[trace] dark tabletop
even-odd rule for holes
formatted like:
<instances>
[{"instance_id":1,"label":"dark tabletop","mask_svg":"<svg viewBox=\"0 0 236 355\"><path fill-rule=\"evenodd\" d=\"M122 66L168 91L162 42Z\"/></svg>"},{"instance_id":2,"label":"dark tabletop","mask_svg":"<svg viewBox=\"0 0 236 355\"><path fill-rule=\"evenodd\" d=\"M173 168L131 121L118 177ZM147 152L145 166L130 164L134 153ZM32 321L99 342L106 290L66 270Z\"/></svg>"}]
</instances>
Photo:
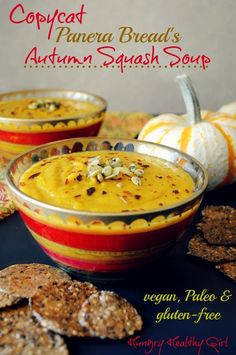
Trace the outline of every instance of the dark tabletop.
<instances>
[{"instance_id":1,"label":"dark tabletop","mask_svg":"<svg viewBox=\"0 0 236 355\"><path fill-rule=\"evenodd\" d=\"M194 341L204 341L199 354L205 355L224 354L231 355L236 354L235 326L236 294L236 284L219 272L215 270L213 266L186 255L188 240L194 232L194 226L200 215L199 213L184 237L169 253L165 258L146 270L138 271L128 280L113 284L98 285L102 288L116 291L136 306L143 318L144 322L143 331L137 335L142 343L136 343L137 349L130 345L127 340L121 341L114 341L91 339L66 339L71 354L86 355L121 355L144 354L146 344L146 354L181 354L185 355L198 354L198 348L194 347ZM0 222L0 238L1 242L0 253L0 268L16 263L38 262L42 263L53 264L51 260L43 253L24 226L18 214L17 213ZM196 317L188 320L165 320L158 324L155 321L157 313L165 311L168 306L171 313L177 310L194 314L198 313L203 307L207 308L206 312L218 312L222 315L220 320L202 320L197 324L193 323ZM230 205L236 207L236 184L219 190L207 193L202 205L217 204ZM214 294L218 297L217 301L209 302L194 301L184 302L185 292L188 288L200 293L206 288L208 294ZM167 301L156 305L152 302L144 301L145 294L176 294L181 299L180 303ZM150 346L151 340L161 340L165 341L160 352L157 343L155 348L150 353ZM218 300L225 290L229 290L232 296L229 301L223 302ZM179 336L185 342L179 343L169 340ZM217 346L213 344L219 342Z\"/></svg>"}]
</instances>

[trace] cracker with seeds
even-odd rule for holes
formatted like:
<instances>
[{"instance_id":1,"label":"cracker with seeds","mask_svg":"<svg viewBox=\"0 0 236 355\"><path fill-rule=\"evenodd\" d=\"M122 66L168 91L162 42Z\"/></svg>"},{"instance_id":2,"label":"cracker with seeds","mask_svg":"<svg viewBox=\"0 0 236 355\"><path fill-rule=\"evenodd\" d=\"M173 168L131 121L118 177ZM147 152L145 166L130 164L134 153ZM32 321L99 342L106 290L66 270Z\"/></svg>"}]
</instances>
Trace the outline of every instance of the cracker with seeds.
<instances>
[{"instance_id":1,"label":"cracker with seeds","mask_svg":"<svg viewBox=\"0 0 236 355\"><path fill-rule=\"evenodd\" d=\"M218 270L236 282L236 261L232 261L234 262L229 262L217 265L216 264L216 269Z\"/></svg>"},{"instance_id":2,"label":"cracker with seeds","mask_svg":"<svg viewBox=\"0 0 236 355\"><path fill-rule=\"evenodd\" d=\"M0 353L8 355L24 354L27 355L40 355L44 354L51 355L68 355L69 353L63 339L59 336L45 330L40 325L32 316L32 312L28 306L19 306L19 307L10 309L8 308L0 312Z\"/></svg>"},{"instance_id":3,"label":"cracker with seeds","mask_svg":"<svg viewBox=\"0 0 236 355\"><path fill-rule=\"evenodd\" d=\"M209 262L215 263L228 261L232 261L236 260L236 247L230 247L218 245L212 245L208 244L204 238L199 234L193 236L188 245L189 253L190 255L198 257Z\"/></svg>"},{"instance_id":4,"label":"cracker with seeds","mask_svg":"<svg viewBox=\"0 0 236 355\"><path fill-rule=\"evenodd\" d=\"M33 313L43 327L61 334L69 336L89 336L87 329L86 329L78 323L78 313L82 305L90 295L97 292L97 288L88 282L72 281L74 282L67 282L60 284L55 283L42 286L31 299L31 305Z\"/></svg>"},{"instance_id":5,"label":"cracker with seeds","mask_svg":"<svg viewBox=\"0 0 236 355\"><path fill-rule=\"evenodd\" d=\"M68 275L59 269L48 265L42 264L32 263L34 264L20 264L12 265L0 271L0 292L5 293L17 298L28 298L32 297L39 287L46 284L53 282L58 282L58 283L72 280Z\"/></svg>"},{"instance_id":6,"label":"cracker with seeds","mask_svg":"<svg viewBox=\"0 0 236 355\"><path fill-rule=\"evenodd\" d=\"M202 221L198 225L198 229L202 232L204 237L209 244L219 245L230 246L236 245L236 209L228 206L207 206L202 212L203 217Z\"/></svg>"},{"instance_id":7,"label":"cracker with seeds","mask_svg":"<svg viewBox=\"0 0 236 355\"><path fill-rule=\"evenodd\" d=\"M78 316L78 320L81 326L87 328L92 336L96 336L102 338L121 339L133 335L135 331L142 329L142 320L134 307L130 303L113 292L105 291L101 291L91 295L83 304Z\"/></svg>"}]
</instances>

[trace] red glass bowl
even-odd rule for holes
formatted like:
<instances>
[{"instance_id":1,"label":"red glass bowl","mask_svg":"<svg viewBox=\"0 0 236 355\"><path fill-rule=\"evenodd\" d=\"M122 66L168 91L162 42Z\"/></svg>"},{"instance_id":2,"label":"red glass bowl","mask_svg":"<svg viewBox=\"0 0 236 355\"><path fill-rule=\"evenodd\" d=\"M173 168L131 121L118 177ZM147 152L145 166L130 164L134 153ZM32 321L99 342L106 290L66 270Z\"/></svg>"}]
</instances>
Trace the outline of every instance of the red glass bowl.
<instances>
[{"instance_id":1,"label":"red glass bowl","mask_svg":"<svg viewBox=\"0 0 236 355\"><path fill-rule=\"evenodd\" d=\"M66 118L56 117L47 119L43 118L37 119L14 118L0 117L0 160L3 164L8 162L17 155L22 153L39 145L63 139L97 135L101 126L107 106L106 101L102 98L93 94L78 91L58 90L30 90L26 91L21 91L6 93L0 95L0 101L18 100L28 98L61 98L78 100L95 104L97 108L96 112Z\"/></svg>"},{"instance_id":2,"label":"red glass bowl","mask_svg":"<svg viewBox=\"0 0 236 355\"><path fill-rule=\"evenodd\" d=\"M13 195L21 216L32 235L46 253L60 266L69 271L100 278L109 278L143 266L174 245L183 234L199 206L207 185L207 176L203 167L196 160L181 152L165 146L140 141L115 139L104 139L95 137L65 140L44 145L19 156L8 166L7 177L8 185ZM122 151L139 153L141 158L145 154L167 160L181 167L192 176L195 186L194 191L190 197L166 208L157 208L149 211L113 213L89 212L78 210L72 210L48 204L30 197L19 190L19 181L24 171L37 161L52 156L87 150L97 153L102 150Z\"/></svg>"}]
</instances>

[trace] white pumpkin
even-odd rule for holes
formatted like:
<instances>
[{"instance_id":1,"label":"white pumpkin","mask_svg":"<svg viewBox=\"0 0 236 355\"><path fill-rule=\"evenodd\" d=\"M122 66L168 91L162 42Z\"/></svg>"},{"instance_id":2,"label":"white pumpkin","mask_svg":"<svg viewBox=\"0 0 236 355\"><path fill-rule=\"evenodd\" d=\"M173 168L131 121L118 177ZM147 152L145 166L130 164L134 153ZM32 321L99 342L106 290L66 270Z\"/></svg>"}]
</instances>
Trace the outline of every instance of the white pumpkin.
<instances>
[{"instance_id":1,"label":"white pumpkin","mask_svg":"<svg viewBox=\"0 0 236 355\"><path fill-rule=\"evenodd\" d=\"M223 106L219 109L219 112L224 113L230 115L232 115L235 119L236 117L236 102L232 102Z\"/></svg>"},{"instance_id":2,"label":"white pumpkin","mask_svg":"<svg viewBox=\"0 0 236 355\"><path fill-rule=\"evenodd\" d=\"M208 189L213 189L236 181L236 120L231 116L217 112L204 111L200 111L198 100L189 77L185 75L177 76L187 109L187 115L163 114L150 120L144 127L140 133L138 139L170 146L185 152L194 157L202 163L207 170L209 179Z\"/></svg>"}]
</instances>

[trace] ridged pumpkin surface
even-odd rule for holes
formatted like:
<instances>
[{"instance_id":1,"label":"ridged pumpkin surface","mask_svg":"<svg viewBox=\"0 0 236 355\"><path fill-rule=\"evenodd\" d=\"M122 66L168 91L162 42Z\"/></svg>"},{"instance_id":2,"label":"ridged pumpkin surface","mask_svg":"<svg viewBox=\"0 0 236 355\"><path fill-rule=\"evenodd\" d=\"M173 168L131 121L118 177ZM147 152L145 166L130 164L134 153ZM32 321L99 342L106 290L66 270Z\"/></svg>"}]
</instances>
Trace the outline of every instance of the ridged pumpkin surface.
<instances>
[{"instance_id":1,"label":"ridged pumpkin surface","mask_svg":"<svg viewBox=\"0 0 236 355\"><path fill-rule=\"evenodd\" d=\"M150 120L144 127L140 133L139 139L169 146L185 152L194 157L202 163L208 171L209 179L209 184L208 189L212 189L236 181L236 120L234 117L217 112L201 111L202 122L191 124L189 120L185 115L181 116L172 114L163 114Z\"/></svg>"}]
</instances>

